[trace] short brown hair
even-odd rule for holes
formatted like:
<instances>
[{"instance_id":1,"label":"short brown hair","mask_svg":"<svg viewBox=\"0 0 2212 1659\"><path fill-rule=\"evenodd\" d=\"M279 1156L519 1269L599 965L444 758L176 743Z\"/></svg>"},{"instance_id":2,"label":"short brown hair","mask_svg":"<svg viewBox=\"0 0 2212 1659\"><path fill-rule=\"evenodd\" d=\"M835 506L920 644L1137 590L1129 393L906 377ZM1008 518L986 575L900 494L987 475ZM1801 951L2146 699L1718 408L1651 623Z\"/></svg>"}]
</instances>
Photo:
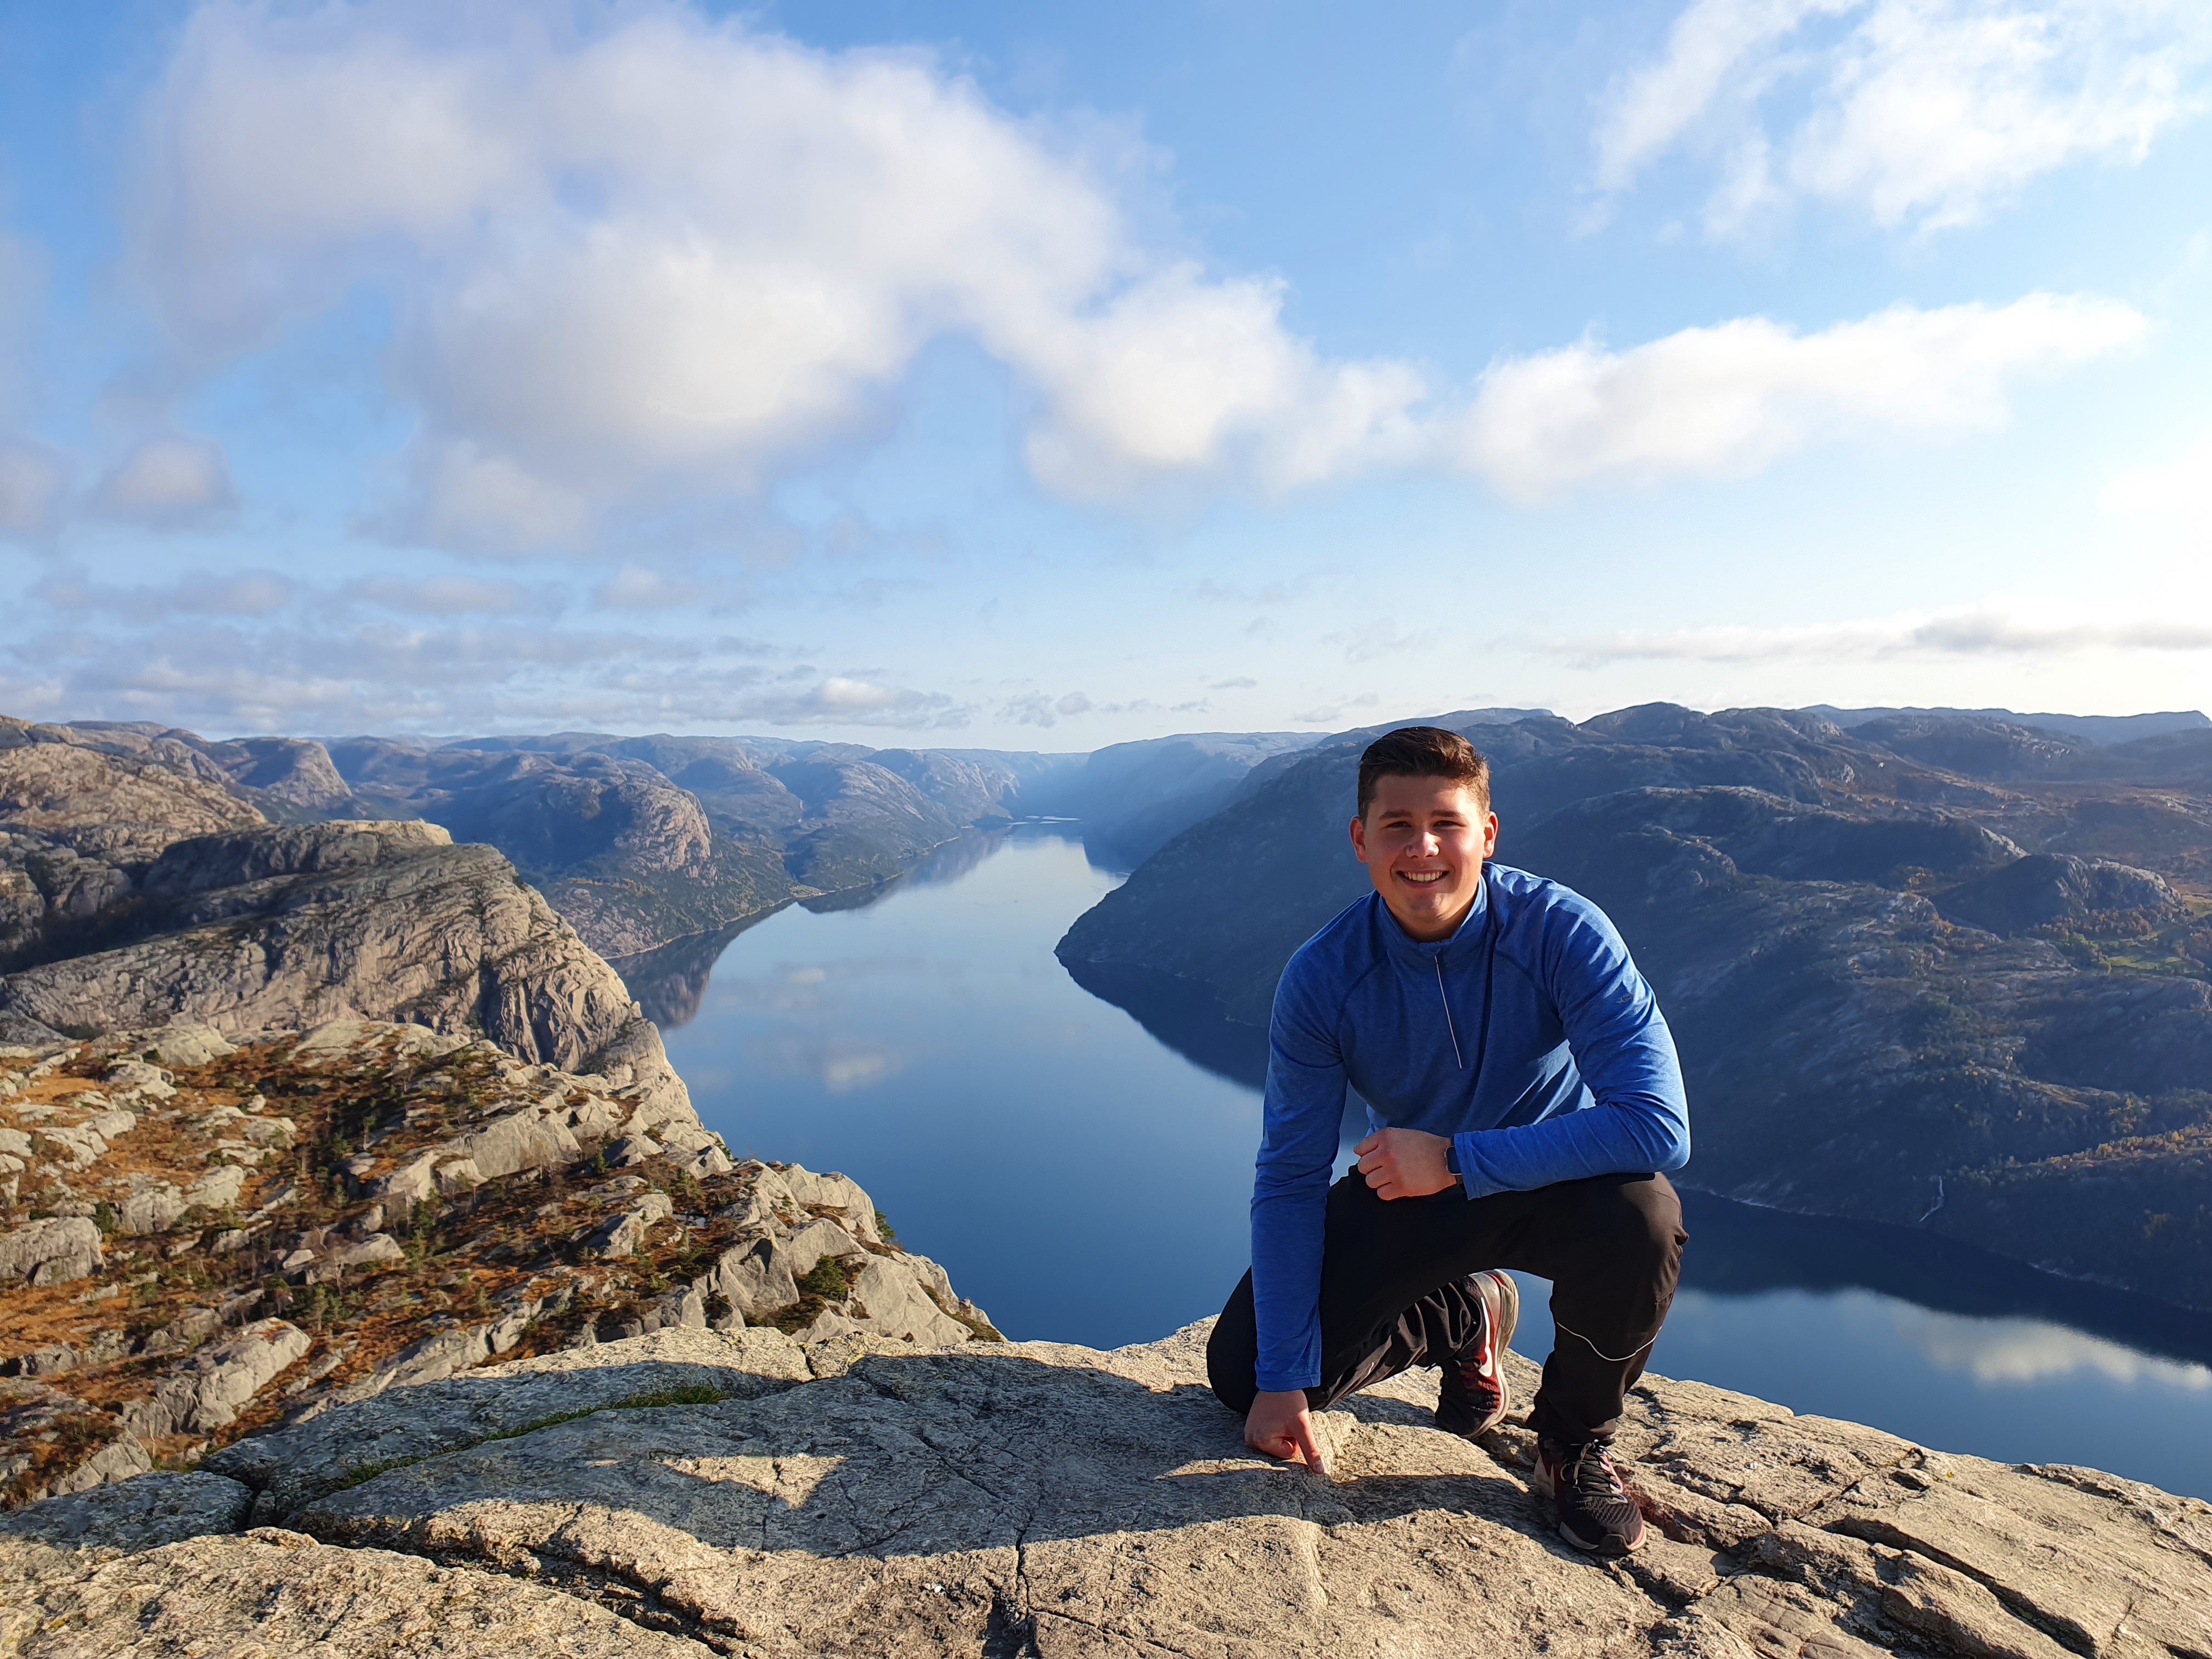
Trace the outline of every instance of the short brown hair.
<instances>
[{"instance_id":1,"label":"short brown hair","mask_svg":"<svg viewBox=\"0 0 2212 1659\"><path fill-rule=\"evenodd\" d=\"M1490 810L1489 762L1460 734L1441 727L1416 725L1390 732L1370 744L1361 757L1358 781L1358 816L1364 818L1372 802L1378 780L1384 775L1445 778L1464 786L1473 793L1483 811Z\"/></svg>"}]
</instances>

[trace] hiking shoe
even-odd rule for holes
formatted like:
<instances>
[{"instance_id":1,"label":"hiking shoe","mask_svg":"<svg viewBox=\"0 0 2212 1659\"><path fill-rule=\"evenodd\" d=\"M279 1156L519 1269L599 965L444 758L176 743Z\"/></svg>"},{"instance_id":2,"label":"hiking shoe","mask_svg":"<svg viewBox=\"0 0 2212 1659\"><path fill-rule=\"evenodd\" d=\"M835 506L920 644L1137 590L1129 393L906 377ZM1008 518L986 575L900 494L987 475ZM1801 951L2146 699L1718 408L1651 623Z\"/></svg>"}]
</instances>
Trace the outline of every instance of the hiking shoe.
<instances>
[{"instance_id":1,"label":"hiking shoe","mask_svg":"<svg viewBox=\"0 0 2212 1659\"><path fill-rule=\"evenodd\" d=\"M1517 1323L1518 1292L1514 1280L1503 1271L1491 1270L1471 1274L1466 1283L1480 1299L1485 1319L1474 1340L1444 1365L1435 1420L1439 1427L1472 1440L1493 1427L1505 1416L1510 1404L1503 1358Z\"/></svg>"},{"instance_id":2,"label":"hiking shoe","mask_svg":"<svg viewBox=\"0 0 2212 1659\"><path fill-rule=\"evenodd\" d=\"M1622 1556L1635 1551L1645 1540L1645 1522L1612 1464L1606 1443L1595 1441L1572 1445L1546 1437L1539 1439L1535 1468L1529 1484L1534 1491L1553 1498L1559 1536L1577 1549L1600 1556Z\"/></svg>"}]
</instances>

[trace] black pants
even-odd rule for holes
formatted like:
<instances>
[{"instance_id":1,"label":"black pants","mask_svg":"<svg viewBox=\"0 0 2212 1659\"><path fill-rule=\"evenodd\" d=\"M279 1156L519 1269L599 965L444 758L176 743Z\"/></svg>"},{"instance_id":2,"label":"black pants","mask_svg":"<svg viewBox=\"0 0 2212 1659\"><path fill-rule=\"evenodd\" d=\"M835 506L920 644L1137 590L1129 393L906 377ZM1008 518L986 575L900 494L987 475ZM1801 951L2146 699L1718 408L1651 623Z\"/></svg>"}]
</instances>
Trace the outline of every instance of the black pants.
<instances>
[{"instance_id":1,"label":"black pants","mask_svg":"<svg viewBox=\"0 0 2212 1659\"><path fill-rule=\"evenodd\" d=\"M1676 1193L1661 1174L1611 1175L1468 1200L1456 1187L1424 1199L1380 1200L1355 1170L1329 1190L1319 1307L1322 1337L1321 1382L1305 1392L1315 1410L1412 1366L1441 1366L1474 1339L1481 1316L1478 1301L1460 1281L1477 1269L1518 1269L1551 1280L1555 1340L1532 1416L1538 1432L1571 1442L1609 1438L1672 1301L1686 1237ZM1255 1396L1256 1328L1251 1276L1248 1272L1229 1300L1208 1340L1208 1376L1218 1398L1241 1416Z\"/></svg>"}]
</instances>

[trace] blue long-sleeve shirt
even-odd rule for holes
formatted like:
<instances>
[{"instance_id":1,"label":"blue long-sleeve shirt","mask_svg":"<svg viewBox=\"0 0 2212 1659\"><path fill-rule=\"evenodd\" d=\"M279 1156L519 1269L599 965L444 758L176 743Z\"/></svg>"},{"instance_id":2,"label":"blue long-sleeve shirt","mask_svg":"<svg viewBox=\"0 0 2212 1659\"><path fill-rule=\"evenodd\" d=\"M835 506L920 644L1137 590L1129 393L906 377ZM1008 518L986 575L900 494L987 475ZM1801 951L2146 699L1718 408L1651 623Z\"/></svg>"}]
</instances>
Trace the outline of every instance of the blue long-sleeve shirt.
<instances>
[{"instance_id":1,"label":"blue long-sleeve shirt","mask_svg":"<svg viewBox=\"0 0 2212 1659\"><path fill-rule=\"evenodd\" d=\"M1370 1127L1404 1127L1454 1138L1468 1199L1604 1174L1679 1170L1689 1158L1687 1108L1677 1054L1656 999L1607 918L1586 898L1547 878L1491 863L1474 908L1449 939L1422 944L1407 936L1375 893L1348 906L1297 951L1281 975L1273 1002L1262 1135L1252 1206L1252 1259L1258 1341L1255 1384L1265 1391L1315 1387L1320 1380L1319 1294L1326 1200L1348 1084L1366 1103Z\"/></svg>"}]
</instances>

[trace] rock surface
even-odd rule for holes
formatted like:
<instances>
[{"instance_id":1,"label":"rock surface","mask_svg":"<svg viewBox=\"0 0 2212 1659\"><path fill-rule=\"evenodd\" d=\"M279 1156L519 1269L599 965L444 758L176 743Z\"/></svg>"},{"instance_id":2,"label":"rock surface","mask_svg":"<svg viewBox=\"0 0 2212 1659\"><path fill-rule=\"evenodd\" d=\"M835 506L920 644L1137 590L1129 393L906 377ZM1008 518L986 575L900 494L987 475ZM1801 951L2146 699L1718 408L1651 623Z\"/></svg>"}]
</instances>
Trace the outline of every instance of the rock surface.
<instances>
[{"instance_id":1,"label":"rock surface","mask_svg":"<svg viewBox=\"0 0 2212 1659\"><path fill-rule=\"evenodd\" d=\"M703 1651L693 1643L647 1631L598 1606L553 1590L480 1571L441 1567L422 1559L377 1551L330 1548L297 1534L261 1528L240 1537L202 1537L99 1565L56 1554L19 1568L22 1581L0 1601L0 1650L33 1659L180 1659L187 1656L309 1655L336 1659L367 1655L449 1659L510 1659L514 1655L565 1659L671 1659Z\"/></svg>"},{"instance_id":2,"label":"rock surface","mask_svg":"<svg viewBox=\"0 0 2212 1659\"><path fill-rule=\"evenodd\" d=\"M123 1501L156 1475L112 1489L112 1531L87 1520L85 1498L34 1504L0 1534L0 1605L22 1653L227 1651L185 1646L181 1607L200 1608L205 1641L252 1638L281 1650L310 1605L337 1620L334 1651L370 1651L420 1603L453 1610L456 1643L495 1630L517 1656L581 1651L858 1656L1189 1654L1240 1659L1363 1653L1847 1657L1885 1651L1932 1659L2194 1659L2212 1651L2212 1506L2073 1468L1991 1465L1697 1384L1648 1376L1634 1393L1620 1443L1655 1534L1627 1563L1592 1563L1562 1546L1527 1483L1530 1434L1517 1416L1476 1445L1433 1428L1434 1373L1407 1373L1318 1419L1331 1479L1254 1457L1202 1382L1204 1325L1113 1353L1036 1342L943 1349L850 1336L802 1346L774 1332L668 1332L423 1387L414 1438L395 1395L343 1406L219 1460L256 1493L245 1535L235 1498L207 1502L209 1536L179 1544L140 1516L191 1506ZM681 1402L654 1404L677 1376L702 1379ZM1508 1358L1523 1401L1535 1367Z\"/></svg>"},{"instance_id":3,"label":"rock surface","mask_svg":"<svg viewBox=\"0 0 2212 1659\"><path fill-rule=\"evenodd\" d=\"M641 1091L647 1121L695 1119L660 1040L617 975L489 847L457 845L435 824L341 821L226 831L173 842L137 875L131 942L21 968L0 984L0 1009L61 1031L149 1028L173 1022L204 1024L231 1035L362 1019L396 1020L489 1039L514 1054Z\"/></svg>"},{"instance_id":4,"label":"rock surface","mask_svg":"<svg viewBox=\"0 0 2212 1659\"><path fill-rule=\"evenodd\" d=\"M936 1344L996 1337L981 1310L956 1295L941 1267L890 1242L866 1193L845 1176L732 1160L695 1118L662 1119L647 1091L521 1060L491 1045L413 1026L345 1020L233 1044L207 1028L168 1027L0 1060L0 1133L26 1150L1 1188L0 1270L14 1274L0 1355L0 1479L15 1501L129 1479L161 1459L199 1460L243 1434L392 1395L410 1401L392 1419L429 1412L441 1382L498 1359L526 1362L520 1375L564 1369L567 1350L649 1333L669 1340L768 1324L816 1340L853 1332ZM669 1362L658 1388L736 1388ZM526 1387L506 1425L546 1414ZM367 1438L430 1435L443 1431L385 1425Z\"/></svg>"}]
</instances>

